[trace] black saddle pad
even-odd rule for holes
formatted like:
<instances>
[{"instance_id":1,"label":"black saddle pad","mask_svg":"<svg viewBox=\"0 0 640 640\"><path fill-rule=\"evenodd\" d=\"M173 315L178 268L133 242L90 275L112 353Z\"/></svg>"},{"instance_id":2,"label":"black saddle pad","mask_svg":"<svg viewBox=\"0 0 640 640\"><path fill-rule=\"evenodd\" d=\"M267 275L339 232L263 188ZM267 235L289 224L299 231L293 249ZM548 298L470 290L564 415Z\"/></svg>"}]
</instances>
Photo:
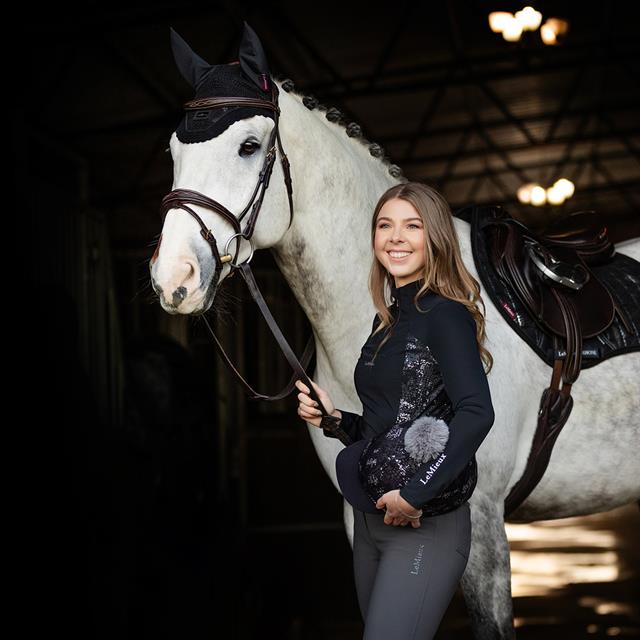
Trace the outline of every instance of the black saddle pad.
<instances>
[{"instance_id":1,"label":"black saddle pad","mask_svg":"<svg viewBox=\"0 0 640 640\"><path fill-rule=\"evenodd\" d=\"M608 358L628 352L640 350L640 262L616 252L606 263L589 267L603 285L607 287L615 301L622 310L632 328L632 332L627 331L617 312L609 327L599 335L583 340L581 369L589 368ZM469 206L455 213L456 217L466 220L471 226L471 245L476 268L486 292L507 323L549 366L553 366L554 360L566 356L564 350L554 348L554 337L543 331L508 282L504 282L493 268L487 252L484 232L479 228L483 221L491 217L492 206Z\"/></svg>"}]
</instances>

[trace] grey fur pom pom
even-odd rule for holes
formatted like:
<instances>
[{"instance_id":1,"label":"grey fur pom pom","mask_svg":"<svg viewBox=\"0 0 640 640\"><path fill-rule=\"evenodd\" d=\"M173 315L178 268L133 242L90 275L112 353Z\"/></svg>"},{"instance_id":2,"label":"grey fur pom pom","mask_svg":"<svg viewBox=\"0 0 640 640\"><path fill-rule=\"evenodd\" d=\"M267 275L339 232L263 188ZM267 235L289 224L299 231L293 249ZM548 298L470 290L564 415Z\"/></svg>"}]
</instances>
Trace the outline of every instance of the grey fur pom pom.
<instances>
[{"instance_id":1,"label":"grey fur pom pom","mask_svg":"<svg viewBox=\"0 0 640 640\"><path fill-rule=\"evenodd\" d=\"M448 441L449 435L449 429L447 424L443 420L430 416L421 416L415 420L405 433L404 440L406 450L413 459L422 464L434 458L443 451Z\"/></svg>"}]
</instances>

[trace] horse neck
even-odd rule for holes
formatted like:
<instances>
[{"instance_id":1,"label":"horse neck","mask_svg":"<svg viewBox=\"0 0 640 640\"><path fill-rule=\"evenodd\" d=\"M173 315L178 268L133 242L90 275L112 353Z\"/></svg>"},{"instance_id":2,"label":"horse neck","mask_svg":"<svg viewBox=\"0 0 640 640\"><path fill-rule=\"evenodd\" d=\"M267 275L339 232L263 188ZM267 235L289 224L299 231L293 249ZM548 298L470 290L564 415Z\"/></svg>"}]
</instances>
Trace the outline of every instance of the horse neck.
<instances>
[{"instance_id":1,"label":"horse neck","mask_svg":"<svg viewBox=\"0 0 640 640\"><path fill-rule=\"evenodd\" d=\"M292 225L279 243L272 248L275 260L312 325L316 338L319 365L325 355L331 365L337 364L345 348L364 327L369 330L374 311L368 288L368 277L373 257L370 238L371 215L382 192L399 181L388 174L388 165L371 156L366 145L347 136L344 127L329 122L320 110L309 111L302 103L300 96L281 92L281 111L280 124L283 146L291 164L294 200L294 213Z\"/></svg>"}]
</instances>

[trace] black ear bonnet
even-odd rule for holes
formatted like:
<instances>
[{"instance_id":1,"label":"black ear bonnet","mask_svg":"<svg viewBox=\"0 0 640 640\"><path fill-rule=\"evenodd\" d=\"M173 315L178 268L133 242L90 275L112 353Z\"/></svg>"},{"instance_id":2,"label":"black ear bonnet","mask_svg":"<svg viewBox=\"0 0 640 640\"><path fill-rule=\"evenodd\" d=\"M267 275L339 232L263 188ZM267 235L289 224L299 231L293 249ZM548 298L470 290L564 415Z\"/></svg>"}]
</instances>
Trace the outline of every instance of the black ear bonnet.
<instances>
[{"instance_id":1,"label":"black ear bonnet","mask_svg":"<svg viewBox=\"0 0 640 640\"><path fill-rule=\"evenodd\" d=\"M171 44L175 61L182 75L196 91L194 98L223 97L243 97L270 100L271 81L265 54L259 39L249 25L245 22L238 55L238 62L228 64L210 65L196 54L182 38L171 27ZM274 119L273 111L250 106L222 107L188 110L176 130L177 138L184 143L195 143L209 140L219 135L234 122L257 115L262 115Z\"/></svg>"}]
</instances>

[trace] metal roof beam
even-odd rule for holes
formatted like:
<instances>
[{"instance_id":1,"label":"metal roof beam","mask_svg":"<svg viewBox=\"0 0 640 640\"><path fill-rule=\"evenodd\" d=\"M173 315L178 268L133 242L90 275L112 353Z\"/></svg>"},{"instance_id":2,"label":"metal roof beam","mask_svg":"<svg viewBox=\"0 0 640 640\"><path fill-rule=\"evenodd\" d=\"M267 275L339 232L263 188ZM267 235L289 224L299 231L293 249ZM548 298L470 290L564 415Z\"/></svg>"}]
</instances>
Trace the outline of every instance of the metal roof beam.
<instances>
[{"instance_id":1,"label":"metal roof beam","mask_svg":"<svg viewBox=\"0 0 640 640\"><path fill-rule=\"evenodd\" d=\"M548 143L540 141L533 144L521 143L503 145L498 149L494 143L490 154L503 152L508 153L523 151L542 150L572 142L583 143L606 140L612 137L611 133L601 131L597 132L577 135L570 135L559 137ZM452 153L449 149L441 153L413 157L399 160L399 164L404 166L425 163L447 161ZM469 149L460 155L460 159L467 159L486 156L487 148ZM632 137L640 135L640 128L636 127L617 131L615 135ZM466 125L471 128L474 125ZM459 129L458 132L465 130Z\"/></svg>"}]
</instances>

